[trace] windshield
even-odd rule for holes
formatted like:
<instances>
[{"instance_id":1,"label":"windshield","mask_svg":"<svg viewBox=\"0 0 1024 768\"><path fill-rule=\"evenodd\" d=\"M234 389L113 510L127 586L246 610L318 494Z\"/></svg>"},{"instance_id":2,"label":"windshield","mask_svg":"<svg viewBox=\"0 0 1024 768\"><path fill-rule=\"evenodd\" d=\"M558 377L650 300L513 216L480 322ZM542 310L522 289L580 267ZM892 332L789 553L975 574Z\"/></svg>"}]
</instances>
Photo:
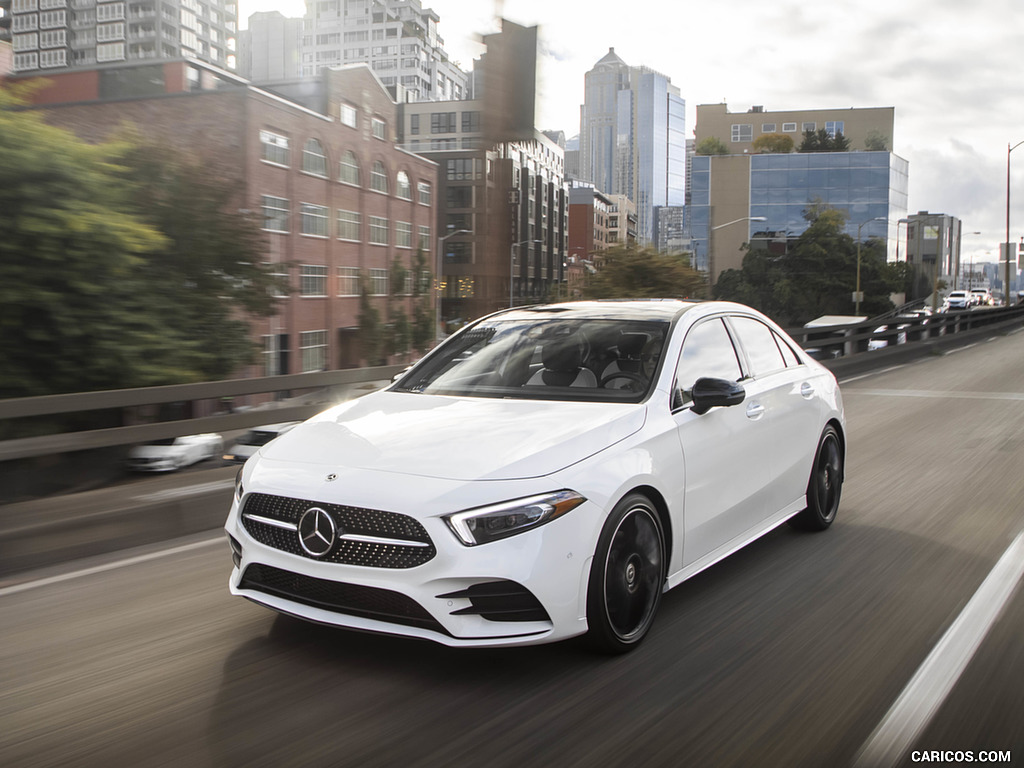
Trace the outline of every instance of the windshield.
<instances>
[{"instance_id":1,"label":"windshield","mask_svg":"<svg viewBox=\"0 0 1024 768\"><path fill-rule=\"evenodd\" d=\"M263 446L278 436L278 432L261 430L253 430L246 433L237 440L237 444L241 445L256 446Z\"/></svg>"},{"instance_id":2,"label":"windshield","mask_svg":"<svg viewBox=\"0 0 1024 768\"><path fill-rule=\"evenodd\" d=\"M415 367L394 386L395 391L432 394L527 399L641 402L650 390L668 328L668 322L601 319L496 319L473 327L454 337L434 354Z\"/></svg>"}]
</instances>

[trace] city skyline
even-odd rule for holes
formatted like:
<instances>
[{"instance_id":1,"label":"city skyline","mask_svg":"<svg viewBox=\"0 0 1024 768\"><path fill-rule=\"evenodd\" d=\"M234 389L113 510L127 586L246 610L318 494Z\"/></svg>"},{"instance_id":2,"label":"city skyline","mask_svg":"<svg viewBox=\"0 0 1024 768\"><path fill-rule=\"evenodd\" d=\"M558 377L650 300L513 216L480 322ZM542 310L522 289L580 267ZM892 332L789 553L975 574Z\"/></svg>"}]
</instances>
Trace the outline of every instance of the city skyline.
<instances>
[{"instance_id":1,"label":"city skyline","mask_svg":"<svg viewBox=\"0 0 1024 768\"><path fill-rule=\"evenodd\" d=\"M647 0L629 5L596 0L582 13L577 5L518 0L491 3L466 0L435 0L425 3L441 17L438 28L449 54L466 69L484 51L478 36L496 30L496 11L519 24L540 25L538 126L577 134L585 73L612 47L631 65L648 66L670 77L687 102L687 130L694 129L696 105L725 102L734 113L761 105L770 110L894 106L896 118L894 152L910 162L910 213L922 210L952 214L964 221L963 257L977 262L998 260L998 244L1005 239L1007 146L1024 140L1021 108L1013 103L1022 66L1014 32L1024 27L1024 7L1010 0L982 0L968 7L950 0L910 0L897 6L879 0L808 7L794 0L767 5L748 0L732 4L728 10ZM1024 148L1012 154L1011 243L1024 236L1024 191L1016 192L1024 175ZM303 4L294 0L244 0L240 5L240 24L255 10L277 9L286 15L302 15Z\"/></svg>"}]
</instances>

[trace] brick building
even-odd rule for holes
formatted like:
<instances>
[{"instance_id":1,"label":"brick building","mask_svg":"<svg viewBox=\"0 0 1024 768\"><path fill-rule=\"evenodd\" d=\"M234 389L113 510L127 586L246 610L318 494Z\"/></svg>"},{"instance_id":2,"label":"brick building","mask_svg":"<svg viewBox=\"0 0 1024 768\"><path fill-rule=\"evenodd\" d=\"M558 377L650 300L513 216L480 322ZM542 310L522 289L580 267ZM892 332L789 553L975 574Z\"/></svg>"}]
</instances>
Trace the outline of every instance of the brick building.
<instances>
[{"instance_id":1,"label":"brick building","mask_svg":"<svg viewBox=\"0 0 1024 768\"><path fill-rule=\"evenodd\" d=\"M358 324L361 290L366 288L384 323L391 305L410 315L413 307L411 278L402 286L389 286L390 270L395 260L410 270L420 249L427 265L432 264L437 170L435 163L401 148L396 142L397 107L372 71L363 64L323 72L319 86L322 94L316 110L253 86L230 73L191 60L130 65L49 75L49 84L34 96L48 122L71 130L88 141L102 141L127 122L149 139L172 146L213 169L217 175L238 186L237 206L260 216L266 236L266 259L288 278L293 290L272 318L252 322L253 338L263 346L263 362L238 375L272 375L357 366L363 362L359 341Z\"/></svg>"}]
</instances>

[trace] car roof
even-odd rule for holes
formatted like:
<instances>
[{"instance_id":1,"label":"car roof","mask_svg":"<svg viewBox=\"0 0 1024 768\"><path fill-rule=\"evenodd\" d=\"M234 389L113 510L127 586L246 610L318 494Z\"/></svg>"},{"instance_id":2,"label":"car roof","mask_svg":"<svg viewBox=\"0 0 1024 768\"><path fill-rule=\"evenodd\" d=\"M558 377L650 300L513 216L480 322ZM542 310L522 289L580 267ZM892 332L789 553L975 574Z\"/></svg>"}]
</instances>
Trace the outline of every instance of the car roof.
<instances>
[{"instance_id":1,"label":"car roof","mask_svg":"<svg viewBox=\"0 0 1024 768\"><path fill-rule=\"evenodd\" d=\"M663 299L624 299L622 300L592 300L530 306L499 311L487 317L520 320L527 319L535 320L541 317L576 319L654 320L671 321L681 314L699 305L697 300Z\"/></svg>"}]
</instances>

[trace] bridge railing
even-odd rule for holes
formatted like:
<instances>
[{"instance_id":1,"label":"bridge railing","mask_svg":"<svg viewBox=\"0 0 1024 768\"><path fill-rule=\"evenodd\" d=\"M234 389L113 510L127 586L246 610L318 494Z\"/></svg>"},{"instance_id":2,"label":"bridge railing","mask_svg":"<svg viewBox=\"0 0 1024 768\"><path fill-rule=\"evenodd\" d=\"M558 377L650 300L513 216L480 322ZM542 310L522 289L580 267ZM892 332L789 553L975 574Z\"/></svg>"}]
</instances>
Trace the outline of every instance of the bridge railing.
<instances>
[{"instance_id":1,"label":"bridge railing","mask_svg":"<svg viewBox=\"0 0 1024 768\"><path fill-rule=\"evenodd\" d=\"M0 420L40 417L205 401L228 402L245 395L288 394L299 392L303 394L239 412L228 412L198 417L0 440L0 461L4 461L131 444L190 434L238 430L269 423L306 419L344 398L357 385L388 381L407 366L396 365L379 367L327 371L281 376L143 388L113 390L0 400Z\"/></svg>"},{"instance_id":2,"label":"bridge railing","mask_svg":"<svg viewBox=\"0 0 1024 768\"><path fill-rule=\"evenodd\" d=\"M388 382L406 366L398 365L213 382L0 400L0 420L66 415L86 412L205 401L230 401L246 395L289 395L282 400L248 410L122 426L0 440L0 462L102 448L110 448L189 434L238 430L270 423L306 419L348 396L356 385ZM870 340L887 341L886 347L909 344L993 326L1003 326L1024 320L1024 305L939 313L924 317L897 317L873 318L856 324L786 329L804 349L816 349L825 360L868 354Z\"/></svg>"}]
</instances>

